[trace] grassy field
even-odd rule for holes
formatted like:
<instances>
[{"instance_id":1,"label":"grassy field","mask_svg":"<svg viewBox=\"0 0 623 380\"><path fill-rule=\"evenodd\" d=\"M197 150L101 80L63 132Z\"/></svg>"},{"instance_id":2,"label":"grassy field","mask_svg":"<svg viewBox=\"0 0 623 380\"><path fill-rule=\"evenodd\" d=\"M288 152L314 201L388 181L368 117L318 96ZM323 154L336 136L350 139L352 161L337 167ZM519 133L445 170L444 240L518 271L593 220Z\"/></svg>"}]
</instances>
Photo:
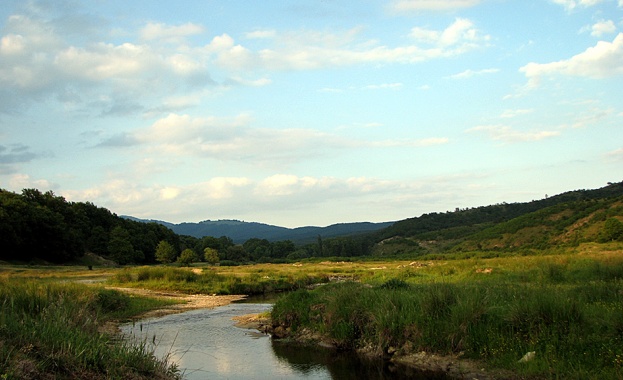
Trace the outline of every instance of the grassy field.
<instances>
[{"instance_id":1,"label":"grassy field","mask_svg":"<svg viewBox=\"0 0 623 380\"><path fill-rule=\"evenodd\" d=\"M0 281L0 379L174 379L179 377L177 369L166 361L155 357L142 343L128 343L112 333L103 331L104 324L109 321L123 320L151 309L161 307L168 302L151 299L133 297L98 286L91 286L58 280L91 275L65 268L25 269L4 267Z\"/></svg>"},{"instance_id":2,"label":"grassy field","mask_svg":"<svg viewBox=\"0 0 623 380\"><path fill-rule=\"evenodd\" d=\"M474 252L419 258L415 260L303 261L292 264L263 264L233 267L198 265L188 268L168 266L101 268L0 266L0 377L17 378L26 371L57 374L84 373L93 378L162 378L175 376L174 370L151 356L143 347L130 346L98 331L101 321L126 318L158 305L157 301L140 299L104 289L101 284L208 294L253 294L284 292L277 302L272 313L273 320L295 332L306 329L315 331L343 348L367 350L382 355L402 355L423 351L440 354L452 354L483 361L486 367L508 369L520 377L595 379L623 377L623 244L586 244L572 248L508 253ZM526 363L517 362L526 352L535 352L534 359Z\"/></svg>"},{"instance_id":3,"label":"grassy field","mask_svg":"<svg viewBox=\"0 0 623 380\"><path fill-rule=\"evenodd\" d=\"M310 330L320 334L336 345L350 349L364 349L380 355L406 355L423 351L444 355L456 355L481 361L488 367L510 370L520 378L585 379L618 379L623 377L623 246L619 245L587 245L561 252L542 252L509 257L481 258L476 254L471 258L404 263L385 263L386 269L369 268L370 272L361 276L362 281L333 284L312 290L301 290L288 294L277 302L272 313L273 322L294 331ZM534 352L534 359L527 362L518 362L528 352Z\"/></svg>"}]
</instances>

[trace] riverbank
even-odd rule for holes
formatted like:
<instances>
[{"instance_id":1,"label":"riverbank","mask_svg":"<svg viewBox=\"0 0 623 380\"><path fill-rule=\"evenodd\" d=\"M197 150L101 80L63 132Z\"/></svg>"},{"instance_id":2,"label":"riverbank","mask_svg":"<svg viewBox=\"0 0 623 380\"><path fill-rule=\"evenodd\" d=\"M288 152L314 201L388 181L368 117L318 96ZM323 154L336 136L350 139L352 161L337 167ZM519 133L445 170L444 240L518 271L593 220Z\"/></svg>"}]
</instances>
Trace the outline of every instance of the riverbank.
<instances>
[{"instance_id":1,"label":"riverbank","mask_svg":"<svg viewBox=\"0 0 623 380\"><path fill-rule=\"evenodd\" d=\"M442 374L452 379L463 379L482 380L517 379L518 377L509 371L485 369L485 364L478 361L466 359L458 355L438 355L422 351L418 353L406 354L398 354L386 359L390 362L413 368L424 373ZM240 328L260 331L262 333L269 334L275 339L289 339L295 341L302 346L313 345L331 349L337 349L333 340L321 334L305 329L293 334L286 328L279 326L273 326L270 316L265 314L248 314L234 317L235 326ZM365 349L357 349L356 353L362 357L373 357L376 355Z\"/></svg>"},{"instance_id":2,"label":"riverbank","mask_svg":"<svg viewBox=\"0 0 623 380\"><path fill-rule=\"evenodd\" d=\"M38 279L18 280L2 278L0 284L0 378L5 379L152 379L169 380L181 378L176 365L155 356L144 344L128 342L119 338L116 332L102 331L102 327L112 321L125 320L149 310L158 309L171 305L169 301L154 298L132 297L127 294L97 286L65 282L48 282Z\"/></svg>"},{"instance_id":3,"label":"riverbank","mask_svg":"<svg viewBox=\"0 0 623 380\"><path fill-rule=\"evenodd\" d=\"M171 314L179 313L191 310L207 308L213 308L227 305L233 302L245 299L247 295L223 295L187 294L175 291L162 291L139 288L111 287L105 287L108 289L114 290L140 297L146 297L170 301L173 303L166 306L147 311L133 318L138 319L142 319L158 317Z\"/></svg>"},{"instance_id":4,"label":"riverbank","mask_svg":"<svg viewBox=\"0 0 623 380\"><path fill-rule=\"evenodd\" d=\"M340 349L367 353L376 356L427 367L439 368L449 373L455 368L477 378L487 379L487 373L502 373L491 378L579 378L588 379L621 378L623 371L623 308L623 252L602 252L600 256L577 256L510 258L496 267L477 263L464 272L460 271L461 262L447 263L445 270L457 278L451 282L447 277L434 282L422 283L420 273L406 270L401 277L391 278L379 285L350 282L330 284L311 290L300 290L281 297L272 309L273 335L328 343ZM532 266L518 266L527 263ZM482 271L482 267L492 270Z\"/></svg>"}]
</instances>

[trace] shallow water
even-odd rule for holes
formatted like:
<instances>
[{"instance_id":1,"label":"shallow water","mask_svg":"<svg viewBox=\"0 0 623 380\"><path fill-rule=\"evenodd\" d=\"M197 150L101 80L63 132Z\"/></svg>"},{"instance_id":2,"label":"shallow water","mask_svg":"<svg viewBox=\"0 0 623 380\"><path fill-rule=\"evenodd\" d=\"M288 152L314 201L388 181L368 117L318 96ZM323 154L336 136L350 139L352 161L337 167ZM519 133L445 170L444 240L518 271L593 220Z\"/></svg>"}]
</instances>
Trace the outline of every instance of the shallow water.
<instances>
[{"instance_id":1,"label":"shallow water","mask_svg":"<svg viewBox=\"0 0 623 380\"><path fill-rule=\"evenodd\" d=\"M242 303L234 303L223 307L197 310L145 320L131 324L122 325L121 329L126 336L142 340L155 349L155 354L160 357L168 356L183 371L185 379L321 379L417 379L445 378L390 365L381 361L363 361L354 355L336 352L328 349L294 346L273 340L255 330L242 329L234 326L233 316L265 312L271 308L272 304Z\"/></svg>"}]
</instances>

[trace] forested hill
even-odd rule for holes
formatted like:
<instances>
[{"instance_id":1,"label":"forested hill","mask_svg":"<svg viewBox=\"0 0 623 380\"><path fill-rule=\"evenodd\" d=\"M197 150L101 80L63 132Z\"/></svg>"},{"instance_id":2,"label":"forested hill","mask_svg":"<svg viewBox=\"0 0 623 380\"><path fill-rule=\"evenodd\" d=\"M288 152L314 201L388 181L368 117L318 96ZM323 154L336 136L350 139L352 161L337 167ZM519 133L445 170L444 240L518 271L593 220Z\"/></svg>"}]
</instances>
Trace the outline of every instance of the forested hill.
<instances>
[{"instance_id":1,"label":"forested hill","mask_svg":"<svg viewBox=\"0 0 623 380\"><path fill-rule=\"evenodd\" d=\"M183 257L191 261L204 260L208 252L216 253L221 263L272 262L292 261L313 257L339 257L400 254L416 257L423 254L471 251L530 249L546 249L561 245L573 245L585 242L603 242L623 239L623 181L599 189L573 191L526 203L506 203L442 213L431 213L397 222L379 230L384 224L361 223L339 224L323 228L309 227L291 229L254 223L252 232L232 239L233 230L221 229L210 232L186 230L176 232L161 223L136 221L120 217L89 202L69 202L49 191L44 193L34 189L25 189L19 194L0 189L0 260L26 263L39 261L57 263L77 262L86 263L85 258L100 256L120 264L146 264L177 261ZM185 228L202 228L211 223L204 221L201 225L181 224ZM243 222L225 221L220 227L231 228Z\"/></svg>"},{"instance_id":2,"label":"forested hill","mask_svg":"<svg viewBox=\"0 0 623 380\"><path fill-rule=\"evenodd\" d=\"M201 238L205 236L211 236L215 237L226 236L232 239L234 243L241 244L250 239L255 238L265 239L272 242L276 241L289 240L298 244L314 243L320 235L323 238L328 238L353 235L380 230L393 224L393 222L377 223L366 222L354 223L344 223L336 224L325 227L316 227L312 226L293 228L289 228L254 222L247 222L236 220L220 220L214 221L208 220L196 223L187 222L178 224L169 223L164 221L139 219L128 216L121 216L135 221L146 222L155 222L163 225L180 235L186 235Z\"/></svg>"},{"instance_id":3,"label":"forested hill","mask_svg":"<svg viewBox=\"0 0 623 380\"><path fill-rule=\"evenodd\" d=\"M179 249L181 240L178 235L164 226L154 223L139 223L121 218L104 208L99 207L89 202L69 202L50 191L43 193L36 189L25 189L19 194L0 189L0 256L0 260L23 262L41 261L56 263L71 262L82 258L87 252L106 257L120 264L135 263L155 263L155 251L159 241L167 241Z\"/></svg>"},{"instance_id":4,"label":"forested hill","mask_svg":"<svg viewBox=\"0 0 623 380\"><path fill-rule=\"evenodd\" d=\"M591 190L576 190L534 201L522 203L506 203L441 213L431 213L397 222L377 234L375 240L380 243L377 252L391 253L413 251L415 245L439 252L450 250L472 249L531 248L545 248L552 245L566 243L574 239L578 241L596 241L603 238L603 229L607 218L623 219L623 182L609 184L602 188Z\"/></svg>"}]
</instances>

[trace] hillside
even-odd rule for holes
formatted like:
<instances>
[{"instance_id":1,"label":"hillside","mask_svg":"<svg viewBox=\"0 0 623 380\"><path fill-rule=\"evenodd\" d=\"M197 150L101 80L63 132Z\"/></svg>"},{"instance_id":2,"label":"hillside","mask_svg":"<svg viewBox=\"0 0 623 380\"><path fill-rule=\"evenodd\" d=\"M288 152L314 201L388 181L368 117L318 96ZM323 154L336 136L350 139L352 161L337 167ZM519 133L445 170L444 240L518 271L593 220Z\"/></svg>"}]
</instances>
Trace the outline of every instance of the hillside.
<instances>
[{"instance_id":1,"label":"hillside","mask_svg":"<svg viewBox=\"0 0 623 380\"><path fill-rule=\"evenodd\" d=\"M598 241L602 239L606 221L611 218L623 220L623 181L596 190L579 190L567 192L540 200L525 203L499 204L444 213L431 213L397 222L393 225L379 232L376 238L377 244L373 252L383 255L412 252L442 252L462 250L490 250L526 248L541 249L563 244L575 244L588 241Z\"/></svg>"},{"instance_id":2,"label":"hillside","mask_svg":"<svg viewBox=\"0 0 623 380\"><path fill-rule=\"evenodd\" d=\"M226 236L232 239L234 243L241 244L250 239L255 238L265 239L272 242L277 241L289 240L297 244L304 244L316 241L317 237L328 238L343 236L348 236L381 230L393 224L393 222L375 223L368 222L335 224L325 227L316 227L312 226L293 228L289 228L254 222L247 222L235 220L220 220L214 221L208 220L196 223L188 222L177 224L156 220L149 220L139 219L128 216L122 216L135 221L159 223L179 234L200 238L207 236L217 237Z\"/></svg>"},{"instance_id":3,"label":"hillside","mask_svg":"<svg viewBox=\"0 0 623 380\"><path fill-rule=\"evenodd\" d=\"M149 264L161 261L155 252L164 241L173 248L165 260L176 261L183 251L189 251L193 260L202 260L207 248L216 252L219 259L233 263L291 261L315 257L400 256L416 257L430 253L437 254L472 251L508 251L548 249L559 246L571 246L586 242L603 242L623 239L623 183L614 183L600 189L571 191L544 199L521 203L506 203L442 213L432 213L392 223L347 223L321 227L286 228L259 223L250 223L232 220L174 224L118 216L89 202L69 202L51 192L43 193L36 189L24 189L21 194L0 190L0 260L19 262L85 262L91 253L120 264Z\"/></svg>"}]
</instances>

